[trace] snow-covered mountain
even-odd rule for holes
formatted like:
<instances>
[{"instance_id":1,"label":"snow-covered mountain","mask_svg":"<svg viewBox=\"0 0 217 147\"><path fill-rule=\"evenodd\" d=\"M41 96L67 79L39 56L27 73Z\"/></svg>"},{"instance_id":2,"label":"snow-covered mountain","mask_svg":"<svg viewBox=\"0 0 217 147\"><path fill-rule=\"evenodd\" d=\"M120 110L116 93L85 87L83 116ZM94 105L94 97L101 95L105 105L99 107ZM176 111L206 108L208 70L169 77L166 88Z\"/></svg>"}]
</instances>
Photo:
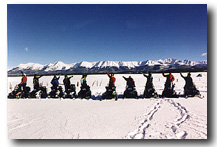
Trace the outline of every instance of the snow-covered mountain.
<instances>
[{"instance_id":1,"label":"snow-covered mountain","mask_svg":"<svg viewBox=\"0 0 217 147\"><path fill-rule=\"evenodd\" d=\"M169 58L164 60L159 60L151 61L153 60L139 61L107 61L91 62L83 61L78 63L66 64L60 61L57 62L53 64L49 64L43 65L37 63L33 63L21 64L9 70L8 71L8 75L15 75L20 74L21 70L22 71L29 75L36 74L63 74L84 73L104 73L107 71L117 73L125 73L129 72L134 73L151 71L154 72L160 72L168 70L173 71L202 71L207 70L207 61L198 61L200 62L185 60L180 60Z\"/></svg>"}]
</instances>

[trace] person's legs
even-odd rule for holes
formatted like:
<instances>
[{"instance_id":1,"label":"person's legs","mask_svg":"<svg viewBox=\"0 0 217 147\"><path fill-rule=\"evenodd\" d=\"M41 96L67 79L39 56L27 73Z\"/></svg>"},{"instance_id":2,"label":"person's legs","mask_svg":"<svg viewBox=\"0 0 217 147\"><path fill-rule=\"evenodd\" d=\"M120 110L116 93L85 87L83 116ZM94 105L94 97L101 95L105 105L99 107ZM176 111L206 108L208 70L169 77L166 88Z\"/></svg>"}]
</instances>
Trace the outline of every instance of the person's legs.
<instances>
[{"instance_id":1,"label":"person's legs","mask_svg":"<svg viewBox=\"0 0 217 147\"><path fill-rule=\"evenodd\" d=\"M27 83L22 83L24 95L25 99L27 97L26 84Z\"/></svg>"}]
</instances>

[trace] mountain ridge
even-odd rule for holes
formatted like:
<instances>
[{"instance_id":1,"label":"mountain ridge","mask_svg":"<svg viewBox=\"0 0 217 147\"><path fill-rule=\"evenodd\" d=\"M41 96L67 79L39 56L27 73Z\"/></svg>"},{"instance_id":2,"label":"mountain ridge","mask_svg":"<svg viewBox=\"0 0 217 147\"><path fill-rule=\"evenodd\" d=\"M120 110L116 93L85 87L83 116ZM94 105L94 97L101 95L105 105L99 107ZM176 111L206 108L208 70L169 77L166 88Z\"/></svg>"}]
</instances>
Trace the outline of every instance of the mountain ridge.
<instances>
[{"instance_id":1,"label":"mountain ridge","mask_svg":"<svg viewBox=\"0 0 217 147\"><path fill-rule=\"evenodd\" d=\"M60 73L64 74L83 73L103 73L107 71L116 73L131 72L136 73L141 72L145 72L149 71L154 72L160 72L170 70L182 70L182 68L185 72L188 68L188 71L202 71L207 70L207 61L199 61L181 60L170 58L168 58L164 60L158 59L160 60L156 60L134 61L104 61L90 62L84 61L75 63L67 64L66 64L61 61L55 62L53 65L52 63L43 65L38 63L33 63L19 64L18 66L11 68L13 69L8 70L8 75L14 75L18 74L22 71L29 75L36 74L53 74Z\"/></svg>"}]
</instances>

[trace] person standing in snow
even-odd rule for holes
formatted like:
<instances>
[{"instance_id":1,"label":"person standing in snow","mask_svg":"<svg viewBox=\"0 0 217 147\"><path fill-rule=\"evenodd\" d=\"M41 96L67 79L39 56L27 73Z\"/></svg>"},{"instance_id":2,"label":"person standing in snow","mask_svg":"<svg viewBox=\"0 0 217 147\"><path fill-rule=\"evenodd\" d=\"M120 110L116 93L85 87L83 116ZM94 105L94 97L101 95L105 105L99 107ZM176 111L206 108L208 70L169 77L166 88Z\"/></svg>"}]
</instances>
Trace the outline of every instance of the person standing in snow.
<instances>
[{"instance_id":1,"label":"person standing in snow","mask_svg":"<svg viewBox=\"0 0 217 147\"><path fill-rule=\"evenodd\" d=\"M33 80L33 84L34 90L38 91L39 89L39 78L43 77L41 76L37 76L35 73Z\"/></svg>"},{"instance_id":2,"label":"person standing in snow","mask_svg":"<svg viewBox=\"0 0 217 147\"><path fill-rule=\"evenodd\" d=\"M165 75L164 71L162 74L162 75L167 78L166 80L165 87L172 87L173 83L173 82L175 79L173 75L172 75L170 71L169 74Z\"/></svg>"},{"instance_id":3,"label":"person standing in snow","mask_svg":"<svg viewBox=\"0 0 217 147\"><path fill-rule=\"evenodd\" d=\"M132 88L136 87L135 86L135 83L132 77L130 76L127 78L123 76L123 77L127 82L127 87Z\"/></svg>"},{"instance_id":4,"label":"person standing in snow","mask_svg":"<svg viewBox=\"0 0 217 147\"><path fill-rule=\"evenodd\" d=\"M116 78L115 78L113 73L110 75L107 71L107 74L109 78L109 88L111 88L115 86L115 84Z\"/></svg>"},{"instance_id":5,"label":"person standing in snow","mask_svg":"<svg viewBox=\"0 0 217 147\"><path fill-rule=\"evenodd\" d=\"M65 75L65 77L63 81L65 88L65 92L67 93L70 88L71 83L70 80L73 76L68 77L68 75Z\"/></svg>"}]
</instances>

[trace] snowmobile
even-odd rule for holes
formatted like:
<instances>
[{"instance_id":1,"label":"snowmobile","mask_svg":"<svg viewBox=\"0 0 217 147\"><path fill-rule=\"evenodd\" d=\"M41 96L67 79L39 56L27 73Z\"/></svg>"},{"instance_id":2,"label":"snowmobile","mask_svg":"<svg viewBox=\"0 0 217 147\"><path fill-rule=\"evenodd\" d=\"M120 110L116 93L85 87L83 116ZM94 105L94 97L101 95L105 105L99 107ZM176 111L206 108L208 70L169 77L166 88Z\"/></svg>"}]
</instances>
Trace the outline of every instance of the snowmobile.
<instances>
[{"instance_id":1,"label":"snowmobile","mask_svg":"<svg viewBox=\"0 0 217 147\"><path fill-rule=\"evenodd\" d=\"M34 89L30 94L31 99L32 98L36 98L37 96L36 97L37 93L39 93L39 97L42 98L47 98L48 97L47 92L47 90L45 86L41 86L43 87L39 87L37 91L37 89Z\"/></svg>"},{"instance_id":2,"label":"snowmobile","mask_svg":"<svg viewBox=\"0 0 217 147\"><path fill-rule=\"evenodd\" d=\"M116 91L116 87L114 86L110 87L108 86L104 87L106 88L106 92L103 93L102 96L101 100L106 99L111 99L115 98L116 101L118 98L117 92Z\"/></svg>"},{"instance_id":3,"label":"snowmobile","mask_svg":"<svg viewBox=\"0 0 217 147\"><path fill-rule=\"evenodd\" d=\"M65 90L63 98L76 98L76 89L75 84L71 84L68 90Z\"/></svg>"},{"instance_id":4,"label":"snowmobile","mask_svg":"<svg viewBox=\"0 0 217 147\"><path fill-rule=\"evenodd\" d=\"M31 87L26 86L26 90L25 92L20 84L19 84L15 86L14 90L10 93L9 92L8 98L12 98L10 99L15 98L28 98L29 97L29 93L31 89L29 88Z\"/></svg>"},{"instance_id":5,"label":"snowmobile","mask_svg":"<svg viewBox=\"0 0 217 147\"><path fill-rule=\"evenodd\" d=\"M137 92L135 87L129 87L127 86L125 91L124 92L123 98L137 98Z\"/></svg>"},{"instance_id":6,"label":"snowmobile","mask_svg":"<svg viewBox=\"0 0 217 147\"><path fill-rule=\"evenodd\" d=\"M87 99L91 98L91 94L90 87L87 85L83 85L79 88L81 88L78 94L78 97L81 98L87 98Z\"/></svg>"},{"instance_id":7,"label":"snowmobile","mask_svg":"<svg viewBox=\"0 0 217 147\"><path fill-rule=\"evenodd\" d=\"M172 84L171 86L165 84L165 87L162 93L162 97L175 98L177 98L178 97L174 89L175 85L176 84Z\"/></svg>"},{"instance_id":8,"label":"snowmobile","mask_svg":"<svg viewBox=\"0 0 217 147\"><path fill-rule=\"evenodd\" d=\"M51 88L51 92L49 94L50 98L60 98L64 96L64 95L63 91L62 86L57 86L59 87L55 88L52 86Z\"/></svg>"},{"instance_id":9,"label":"snowmobile","mask_svg":"<svg viewBox=\"0 0 217 147\"><path fill-rule=\"evenodd\" d=\"M199 91L199 90L196 89L195 85L192 85L192 86L184 88L184 96L187 97L201 96L201 95Z\"/></svg>"},{"instance_id":10,"label":"snowmobile","mask_svg":"<svg viewBox=\"0 0 217 147\"><path fill-rule=\"evenodd\" d=\"M40 93L40 97L43 98L47 98L48 96L47 92L47 88L44 86L42 87L41 87L40 91L41 89Z\"/></svg>"},{"instance_id":11,"label":"snowmobile","mask_svg":"<svg viewBox=\"0 0 217 147\"><path fill-rule=\"evenodd\" d=\"M144 98L157 98L158 96L158 95L153 86L151 87L145 87L144 94Z\"/></svg>"}]
</instances>

